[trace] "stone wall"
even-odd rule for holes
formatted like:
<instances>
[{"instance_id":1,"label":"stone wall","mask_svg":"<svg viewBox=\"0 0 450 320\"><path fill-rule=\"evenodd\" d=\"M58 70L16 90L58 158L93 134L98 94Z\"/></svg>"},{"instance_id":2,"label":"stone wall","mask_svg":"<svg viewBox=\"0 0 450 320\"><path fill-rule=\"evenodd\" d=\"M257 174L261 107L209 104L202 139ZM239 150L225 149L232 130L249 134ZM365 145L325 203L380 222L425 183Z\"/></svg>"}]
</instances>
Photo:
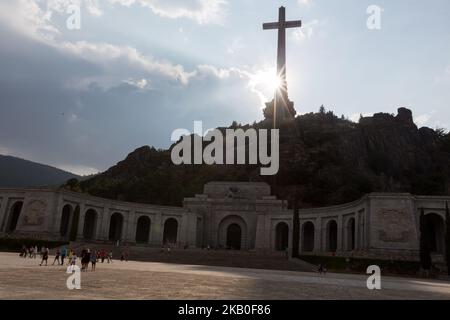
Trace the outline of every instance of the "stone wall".
<instances>
[{"instance_id":1,"label":"stone wall","mask_svg":"<svg viewBox=\"0 0 450 320\"><path fill-rule=\"evenodd\" d=\"M270 195L270 187L263 183L247 183L222 182L205 184L204 193L184 200L183 207L160 206L125 202L105 199L63 190L39 189L0 189L0 237L35 238L52 240L114 242L158 247L168 242L173 246L224 248L230 247L231 225L240 234L238 248L245 250L270 252L292 248L293 212L287 208L287 202ZM372 193L355 202L337 206L300 210L300 235L299 246L301 254L328 255L390 259L417 260L419 251L419 216L422 209L433 225L435 254L441 261L445 244L444 240L445 202L450 201L450 197L414 196L409 194L391 193Z\"/></svg>"}]
</instances>

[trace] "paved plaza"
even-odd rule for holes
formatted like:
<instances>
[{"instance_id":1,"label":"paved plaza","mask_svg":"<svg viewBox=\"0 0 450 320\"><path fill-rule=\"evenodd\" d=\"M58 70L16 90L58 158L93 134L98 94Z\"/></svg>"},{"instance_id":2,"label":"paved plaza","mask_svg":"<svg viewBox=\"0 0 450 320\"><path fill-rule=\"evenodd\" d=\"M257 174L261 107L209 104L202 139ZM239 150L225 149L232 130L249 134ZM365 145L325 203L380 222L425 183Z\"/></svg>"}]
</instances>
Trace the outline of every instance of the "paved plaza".
<instances>
[{"instance_id":1,"label":"paved plaza","mask_svg":"<svg viewBox=\"0 0 450 320\"><path fill-rule=\"evenodd\" d=\"M39 267L39 259L24 259L13 253L0 253L0 299L170 299L326 299L450 299L450 282L389 277L382 277L382 290L371 291L366 288L367 277L362 275L330 274L323 276L313 273L205 266L144 262L125 262L115 261L111 264L99 263L96 272L82 272L81 277L81 290L68 290L66 286L67 277L66 268L61 266ZM52 262L52 256L48 261Z\"/></svg>"}]
</instances>

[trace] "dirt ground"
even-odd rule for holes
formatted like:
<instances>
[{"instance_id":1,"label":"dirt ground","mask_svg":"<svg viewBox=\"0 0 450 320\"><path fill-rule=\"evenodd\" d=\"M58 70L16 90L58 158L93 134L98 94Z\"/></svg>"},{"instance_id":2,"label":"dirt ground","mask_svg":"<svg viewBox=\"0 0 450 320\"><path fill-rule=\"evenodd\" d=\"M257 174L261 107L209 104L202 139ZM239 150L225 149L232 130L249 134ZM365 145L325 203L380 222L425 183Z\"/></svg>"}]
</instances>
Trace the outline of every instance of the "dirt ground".
<instances>
[{"instance_id":1,"label":"dirt ground","mask_svg":"<svg viewBox=\"0 0 450 320\"><path fill-rule=\"evenodd\" d=\"M342 300L367 299L450 299L450 282L389 277L381 277L382 290L368 290L366 284L367 277L359 275L335 274L319 275L315 273L253 269L143 262L125 262L115 261L111 264L99 263L95 272L90 271L81 273L81 290L69 290L66 285L68 277L65 266L51 266L53 259L49 259L49 266L39 266L39 259L25 259L10 253L0 253L0 299L117 299L223 299L254 300L265 299L269 300L286 299L292 300L315 299L338 299Z\"/></svg>"}]
</instances>

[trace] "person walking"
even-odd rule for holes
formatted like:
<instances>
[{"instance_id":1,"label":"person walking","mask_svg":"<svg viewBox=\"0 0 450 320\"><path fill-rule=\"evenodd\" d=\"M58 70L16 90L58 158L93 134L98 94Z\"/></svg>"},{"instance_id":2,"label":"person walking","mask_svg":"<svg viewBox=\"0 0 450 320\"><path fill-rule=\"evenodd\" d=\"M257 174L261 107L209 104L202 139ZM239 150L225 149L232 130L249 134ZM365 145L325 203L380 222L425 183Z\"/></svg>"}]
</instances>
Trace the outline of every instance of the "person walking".
<instances>
[{"instance_id":1,"label":"person walking","mask_svg":"<svg viewBox=\"0 0 450 320\"><path fill-rule=\"evenodd\" d=\"M67 250L65 246L63 246L61 250L61 265L64 265L64 261L67 255Z\"/></svg>"},{"instance_id":2,"label":"person walking","mask_svg":"<svg viewBox=\"0 0 450 320\"><path fill-rule=\"evenodd\" d=\"M41 267L43 264L45 260L45 266L47 266L48 261L48 257L49 251L44 245L41 250L42 255L42 259L40 265Z\"/></svg>"},{"instance_id":3,"label":"person walking","mask_svg":"<svg viewBox=\"0 0 450 320\"><path fill-rule=\"evenodd\" d=\"M74 266L76 265L77 257L76 253L71 251L71 255L70 257L69 264L70 266Z\"/></svg>"},{"instance_id":4,"label":"person walking","mask_svg":"<svg viewBox=\"0 0 450 320\"><path fill-rule=\"evenodd\" d=\"M98 256L97 255L97 251L94 250L92 253L91 258L92 271L95 271L96 269L96 265Z\"/></svg>"},{"instance_id":5,"label":"person walking","mask_svg":"<svg viewBox=\"0 0 450 320\"><path fill-rule=\"evenodd\" d=\"M91 254L90 249L86 249L88 250L84 250L84 253L83 251L81 260L82 266L82 270L87 271L88 271L88 267L91 260Z\"/></svg>"},{"instance_id":6,"label":"person walking","mask_svg":"<svg viewBox=\"0 0 450 320\"><path fill-rule=\"evenodd\" d=\"M54 263L57 262L58 262L58 265L60 265L60 251L58 248L55 253L55 258L52 265L56 264Z\"/></svg>"},{"instance_id":7,"label":"person walking","mask_svg":"<svg viewBox=\"0 0 450 320\"><path fill-rule=\"evenodd\" d=\"M112 263L113 261L113 253L111 250L107 256L108 262L108 263Z\"/></svg>"}]
</instances>

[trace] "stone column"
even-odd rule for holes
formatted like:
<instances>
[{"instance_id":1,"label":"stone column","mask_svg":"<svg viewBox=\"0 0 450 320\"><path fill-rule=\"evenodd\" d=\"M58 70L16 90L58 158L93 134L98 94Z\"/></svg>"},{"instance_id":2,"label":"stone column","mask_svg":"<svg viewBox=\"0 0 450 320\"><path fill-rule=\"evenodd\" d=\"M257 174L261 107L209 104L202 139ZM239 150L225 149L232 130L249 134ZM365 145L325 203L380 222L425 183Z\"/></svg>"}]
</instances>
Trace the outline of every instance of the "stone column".
<instances>
[{"instance_id":1,"label":"stone column","mask_svg":"<svg viewBox=\"0 0 450 320\"><path fill-rule=\"evenodd\" d=\"M107 241L109 237L109 226L110 212L109 208L107 208L105 207L103 211L102 218L102 222L101 231L99 235L97 236L102 240Z\"/></svg>"},{"instance_id":2,"label":"stone column","mask_svg":"<svg viewBox=\"0 0 450 320\"><path fill-rule=\"evenodd\" d=\"M62 215L62 210L64 206L63 197L59 194L58 193L58 198L56 202L57 203L55 209L56 210L53 210L54 213L52 230L54 234L60 236L60 230Z\"/></svg>"},{"instance_id":3,"label":"stone column","mask_svg":"<svg viewBox=\"0 0 450 320\"><path fill-rule=\"evenodd\" d=\"M151 232L152 239L151 240L152 245L157 246L159 246L158 247L162 245L162 240L163 232L162 234L163 227L162 222L163 224L161 213L157 213L152 220L151 227L152 231Z\"/></svg>"},{"instance_id":4,"label":"stone column","mask_svg":"<svg viewBox=\"0 0 450 320\"><path fill-rule=\"evenodd\" d=\"M86 210L85 207L85 203L80 203L80 208L78 224L77 233L77 238L76 236L77 241L83 240L83 233Z\"/></svg>"},{"instance_id":5,"label":"stone column","mask_svg":"<svg viewBox=\"0 0 450 320\"><path fill-rule=\"evenodd\" d=\"M316 253L320 253L324 251L324 250L322 247L322 234L323 236L322 227L322 221L321 217L317 217L319 218L316 218L314 240L314 252Z\"/></svg>"},{"instance_id":6,"label":"stone column","mask_svg":"<svg viewBox=\"0 0 450 320\"><path fill-rule=\"evenodd\" d=\"M344 243L343 238L346 233L344 231L345 226L343 224L343 216L342 214L338 216L337 223L337 252L341 252L344 251Z\"/></svg>"},{"instance_id":7,"label":"stone column","mask_svg":"<svg viewBox=\"0 0 450 320\"><path fill-rule=\"evenodd\" d=\"M260 250L262 250L266 249L265 225L265 215L263 214L258 214L257 219L256 231L255 244L255 249Z\"/></svg>"},{"instance_id":8,"label":"stone column","mask_svg":"<svg viewBox=\"0 0 450 320\"><path fill-rule=\"evenodd\" d=\"M128 242L133 242L134 244L136 237L137 217L137 215L136 211L131 211L128 215L128 226L125 239Z\"/></svg>"},{"instance_id":9,"label":"stone column","mask_svg":"<svg viewBox=\"0 0 450 320\"><path fill-rule=\"evenodd\" d=\"M359 218L359 212L356 212L355 215L355 249L356 251L360 249L360 242L359 244L360 239L360 235Z\"/></svg>"},{"instance_id":10,"label":"stone column","mask_svg":"<svg viewBox=\"0 0 450 320\"><path fill-rule=\"evenodd\" d=\"M102 237L103 218L105 209L103 207L101 211L97 210L96 209L97 215L95 225L95 229L94 234L95 232L93 239L96 240L103 240Z\"/></svg>"},{"instance_id":11,"label":"stone column","mask_svg":"<svg viewBox=\"0 0 450 320\"><path fill-rule=\"evenodd\" d=\"M7 212L7 208L9 200L9 198L7 197L3 197L1 202L0 211L0 232L3 232L6 228Z\"/></svg>"}]
</instances>

